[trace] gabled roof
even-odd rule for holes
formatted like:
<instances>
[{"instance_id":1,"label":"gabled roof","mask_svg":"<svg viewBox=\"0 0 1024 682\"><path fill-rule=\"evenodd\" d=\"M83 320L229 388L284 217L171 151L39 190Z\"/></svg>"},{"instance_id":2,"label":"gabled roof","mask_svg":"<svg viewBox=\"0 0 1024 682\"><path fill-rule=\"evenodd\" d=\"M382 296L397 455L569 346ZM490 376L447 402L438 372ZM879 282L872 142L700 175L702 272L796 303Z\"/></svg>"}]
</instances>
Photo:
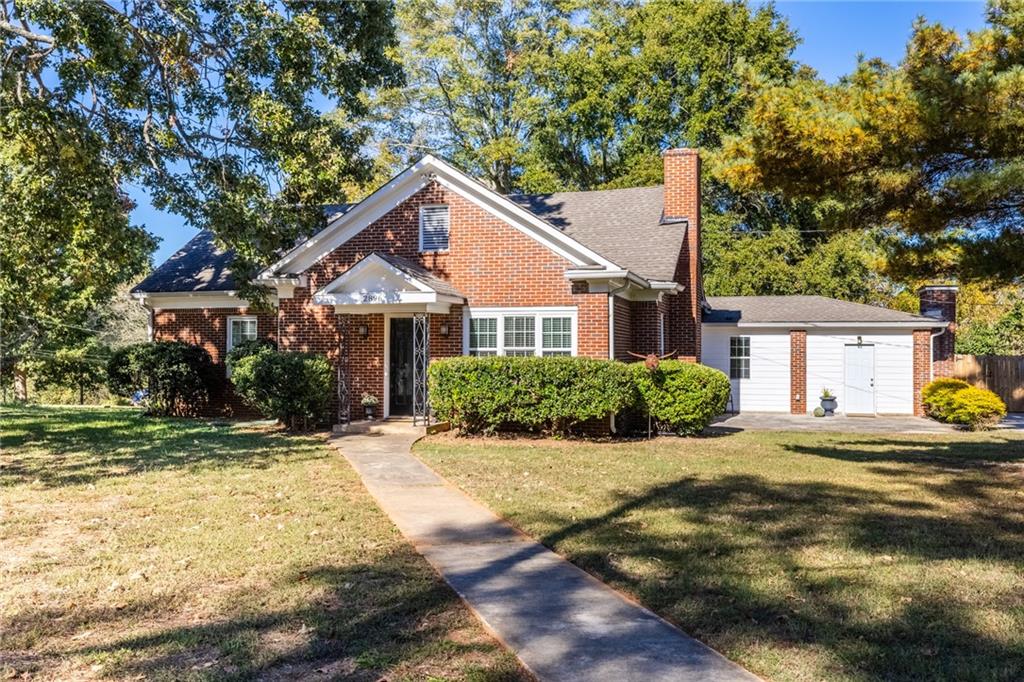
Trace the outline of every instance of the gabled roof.
<instances>
[{"instance_id":1,"label":"gabled roof","mask_svg":"<svg viewBox=\"0 0 1024 682\"><path fill-rule=\"evenodd\" d=\"M446 312L451 303L465 303L465 297L446 281L437 277L427 269L407 259L379 252L372 252L360 260L332 281L314 293L312 299L314 303L358 310L373 309L393 309L397 306L420 306L429 312Z\"/></svg>"},{"instance_id":2,"label":"gabled roof","mask_svg":"<svg viewBox=\"0 0 1024 682\"><path fill-rule=\"evenodd\" d=\"M944 326L944 323L928 317L875 306L810 295L793 295L789 296L752 296L708 297L707 302L711 309L703 312L702 321L706 323L724 323L741 325L801 324L825 323L834 325L845 323L861 324L874 323L885 325L905 325L926 328Z\"/></svg>"},{"instance_id":3,"label":"gabled roof","mask_svg":"<svg viewBox=\"0 0 1024 682\"><path fill-rule=\"evenodd\" d=\"M294 248L260 274L260 279L269 279L300 274L431 182L436 182L480 207L569 261L573 266L582 267L597 265L609 270L622 270L618 265L502 195L495 192L478 181L432 155L426 155L341 216L329 223L326 228Z\"/></svg>"},{"instance_id":4,"label":"gabled roof","mask_svg":"<svg viewBox=\"0 0 1024 682\"><path fill-rule=\"evenodd\" d=\"M687 227L685 223L663 221L663 186L530 195L508 195L511 200L623 268L649 280L674 281L678 257L684 241Z\"/></svg>"}]
</instances>

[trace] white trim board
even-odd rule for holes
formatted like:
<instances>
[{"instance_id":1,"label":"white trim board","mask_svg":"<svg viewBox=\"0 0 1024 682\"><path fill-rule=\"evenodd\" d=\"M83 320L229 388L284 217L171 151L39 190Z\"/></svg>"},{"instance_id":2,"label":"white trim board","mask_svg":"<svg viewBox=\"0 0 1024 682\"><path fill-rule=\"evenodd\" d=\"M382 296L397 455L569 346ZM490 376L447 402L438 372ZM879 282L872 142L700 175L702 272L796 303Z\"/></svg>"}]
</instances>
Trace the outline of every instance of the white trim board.
<instances>
[{"instance_id":1,"label":"white trim board","mask_svg":"<svg viewBox=\"0 0 1024 682\"><path fill-rule=\"evenodd\" d=\"M260 279L303 272L431 182L435 181L537 241L576 266L597 265L609 270L622 270L618 266L560 231L543 220L436 157L426 155L347 212L329 223L327 227L306 241L298 245L260 275Z\"/></svg>"},{"instance_id":2,"label":"white trim board","mask_svg":"<svg viewBox=\"0 0 1024 682\"><path fill-rule=\"evenodd\" d=\"M144 306L153 310L190 309L203 308L247 308L251 306L248 300L238 297L238 291L218 291L214 292L139 292L132 295ZM276 305L277 301L275 297L271 297L271 303Z\"/></svg>"}]
</instances>

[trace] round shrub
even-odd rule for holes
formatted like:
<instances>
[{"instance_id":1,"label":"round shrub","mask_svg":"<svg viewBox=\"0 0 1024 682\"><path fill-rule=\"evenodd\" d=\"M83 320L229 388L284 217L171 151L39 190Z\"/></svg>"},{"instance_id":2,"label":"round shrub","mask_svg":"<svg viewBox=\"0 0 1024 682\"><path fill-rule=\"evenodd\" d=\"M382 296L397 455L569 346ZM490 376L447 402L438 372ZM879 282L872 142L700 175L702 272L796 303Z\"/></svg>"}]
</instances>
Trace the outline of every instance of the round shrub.
<instances>
[{"instance_id":1,"label":"round shrub","mask_svg":"<svg viewBox=\"0 0 1024 682\"><path fill-rule=\"evenodd\" d=\"M150 413L161 415L198 415L207 403L215 381L214 367L211 358L205 349L194 345L175 341L160 342L135 344L118 349L110 357L107 368L108 387L113 394L128 398L139 392L145 395Z\"/></svg>"},{"instance_id":2,"label":"round shrub","mask_svg":"<svg viewBox=\"0 0 1024 682\"><path fill-rule=\"evenodd\" d=\"M232 367L235 363L243 358L260 352L265 349L276 350L276 344L272 341L268 339L249 339L236 344L227 354L225 360L228 367Z\"/></svg>"},{"instance_id":3,"label":"round shrub","mask_svg":"<svg viewBox=\"0 0 1024 682\"><path fill-rule=\"evenodd\" d=\"M578 357L455 357L435 361L429 366L428 376L431 407L438 418L447 421L462 433L492 433L498 431L530 431L546 433L568 434L586 421L606 418L633 405L637 399L628 366L620 362Z\"/></svg>"},{"instance_id":4,"label":"round shrub","mask_svg":"<svg viewBox=\"0 0 1024 682\"><path fill-rule=\"evenodd\" d=\"M234 361L231 366L231 381L237 394L249 404L265 415L276 419L293 429L301 423L303 427L318 423L326 418L331 394L332 372L330 364L324 356L314 354L276 351L272 346L264 344L260 347L250 348L250 353Z\"/></svg>"},{"instance_id":5,"label":"round shrub","mask_svg":"<svg viewBox=\"0 0 1024 682\"><path fill-rule=\"evenodd\" d=\"M707 366L675 360L664 360L653 370L640 363L630 365L643 407L660 427L681 434L696 434L706 428L712 419L723 412L727 404L731 388L729 379L723 372Z\"/></svg>"},{"instance_id":6,"label":"round shrub","mask_svg":"<svg viewBox=\"0 0 1024 682\"><path fill-rule=\"evenodd\" d=\"M939 420L945 420L945 413L950 406L954 395L961 390L971 387L966 381L950 378L940 378L932 381L922 389L922 399L927 415Z\"/></svg>"}]
</instances>

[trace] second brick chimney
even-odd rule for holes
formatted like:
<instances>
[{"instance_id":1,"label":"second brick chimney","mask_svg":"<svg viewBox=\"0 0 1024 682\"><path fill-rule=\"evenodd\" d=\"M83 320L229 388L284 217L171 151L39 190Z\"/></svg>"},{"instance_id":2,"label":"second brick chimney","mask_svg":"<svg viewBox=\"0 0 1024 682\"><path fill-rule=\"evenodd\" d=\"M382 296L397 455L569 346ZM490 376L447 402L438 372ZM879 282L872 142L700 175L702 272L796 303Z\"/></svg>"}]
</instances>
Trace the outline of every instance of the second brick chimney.
<instances>
[{"instance_id":1,"label":"second brick chimney","mask_svg":"<svg viewBox=\"0 0 1024 682\"><path fill-rule=\"evenodd\" d=\"M664 175L663 222L686 222L686 235L676 268L676 281L684 286L685 290L670 300L668 305L679 306L677 319L685 320L681 329L667 330L666 347L679 351L679 358L699 362L701 357L701 306L703 299L700 238L701 218L701 164L698 152L693 149L680 148L667 150L663 153Z\"/></svg>"},{"instance_id":2,"label":"second brick chimney","mask_svg":"<svg viewBox=\"0 0 1024 682\"><path fill-rule=\"evenodd\" d=\"M958 287L954 285L926 285L918 289L920 314L931 317L946 323L946 331L933 339L932 346L932 377L953 377L955 362L955 339L957 312Z\"/></svg>"}]
</instances>

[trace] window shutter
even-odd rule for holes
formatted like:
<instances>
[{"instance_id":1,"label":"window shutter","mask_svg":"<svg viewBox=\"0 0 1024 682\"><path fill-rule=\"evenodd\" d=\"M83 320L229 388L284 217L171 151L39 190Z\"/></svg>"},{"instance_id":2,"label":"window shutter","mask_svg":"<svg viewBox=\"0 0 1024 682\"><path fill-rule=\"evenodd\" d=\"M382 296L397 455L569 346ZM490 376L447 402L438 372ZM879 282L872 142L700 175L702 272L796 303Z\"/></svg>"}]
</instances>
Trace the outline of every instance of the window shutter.
<instances>
[{"instance_id":1,"label":"window shutter","mask_svg":"<svg viewBox=\"0 0 1024 682\"><path fill-rule=\"evenodd\" d=\"M421 251L425 252L438 251L446 251L449 247L449 207L445 205L425 206L420 209L420 233Z\"/></svg>"}]
</instances>

